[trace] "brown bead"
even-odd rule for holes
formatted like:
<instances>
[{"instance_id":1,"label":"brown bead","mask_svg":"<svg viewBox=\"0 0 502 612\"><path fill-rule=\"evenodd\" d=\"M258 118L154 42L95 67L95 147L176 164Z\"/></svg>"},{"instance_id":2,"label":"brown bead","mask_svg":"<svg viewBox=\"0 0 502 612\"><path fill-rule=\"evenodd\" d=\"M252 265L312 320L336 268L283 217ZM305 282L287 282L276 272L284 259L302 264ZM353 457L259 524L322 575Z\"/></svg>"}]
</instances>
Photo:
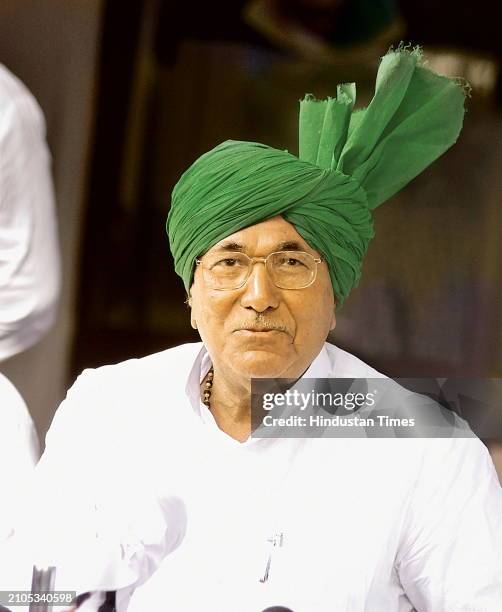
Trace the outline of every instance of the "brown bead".
<instances>
[{"instance_id":1,"label":"brown bead","mask_svg":"<svg viewBox=\"0 0 502 612\"><path fill-rule=\"evenodd\" d=\"M211 389L212 387L212 383L211 381L207 381L205 384L205 388L207 389Z\"/></svg>"}]
</instances>

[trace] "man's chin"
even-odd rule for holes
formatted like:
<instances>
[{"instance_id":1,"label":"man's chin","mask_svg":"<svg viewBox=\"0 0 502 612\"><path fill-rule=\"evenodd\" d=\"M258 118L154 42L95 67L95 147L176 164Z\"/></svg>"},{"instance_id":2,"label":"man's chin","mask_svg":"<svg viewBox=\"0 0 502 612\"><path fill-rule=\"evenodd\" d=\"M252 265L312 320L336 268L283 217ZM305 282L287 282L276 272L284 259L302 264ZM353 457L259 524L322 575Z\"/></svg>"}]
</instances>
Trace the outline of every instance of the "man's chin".
<instances>
[{"instance_id":1,"label":"man's chin","mask_svg":"<svg viewBox=\"0 0 502 612\"><path fill-rule=\"evenodd\" d=\"M283 354L266 350L247 350L241 355L238 363L233 364L235 369L240 370L243 375L249 378L280 378L282 374L287 368L288 364Z\"/></svg>"}]
</instances>

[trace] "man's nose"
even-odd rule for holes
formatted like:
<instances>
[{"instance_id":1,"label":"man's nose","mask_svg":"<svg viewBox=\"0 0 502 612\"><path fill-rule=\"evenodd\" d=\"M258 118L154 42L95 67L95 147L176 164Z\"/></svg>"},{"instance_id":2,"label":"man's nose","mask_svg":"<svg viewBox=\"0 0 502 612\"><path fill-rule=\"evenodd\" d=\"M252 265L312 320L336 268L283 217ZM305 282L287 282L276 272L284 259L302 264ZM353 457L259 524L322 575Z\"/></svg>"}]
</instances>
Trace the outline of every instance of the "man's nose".
<instances>
[{"instance_id":1,"label":"man's nose","mask_svg":"<svg viewBox=\"0 0 502 612\"><path fill-rule=\"evenodd\" d=\"M260 313L264 312L269 308L274 309L278 307L279 303L279 290L272 281L264 263L262 262L254 262L251 273L244 287L244 291L241 298L241 305L246 308L250 308Z\"/></svg>"}]
</instances>

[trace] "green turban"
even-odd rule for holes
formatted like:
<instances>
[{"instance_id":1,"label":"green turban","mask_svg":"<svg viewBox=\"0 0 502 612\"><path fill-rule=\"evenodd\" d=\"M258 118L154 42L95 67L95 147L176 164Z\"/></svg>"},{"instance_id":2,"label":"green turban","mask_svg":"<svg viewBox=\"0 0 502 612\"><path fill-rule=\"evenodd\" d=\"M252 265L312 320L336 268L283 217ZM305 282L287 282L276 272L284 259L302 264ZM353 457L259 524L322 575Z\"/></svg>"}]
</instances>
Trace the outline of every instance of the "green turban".
<instances>
[{"instance_id":1,"label":"green turban","mask_svg":"<svg viewBox=\"0 0 502 612\"><path fill-rule=\"evenodd\" d=\"M200 157L180 178L173 191L167 227L176 272L181 276L188 293L193 278L194 260L228 235L277 215L290 222L309 245L323 255L327 262L334 291L339 307L359 280L363 258L374 232L371 211L397 192L455 143L463 123L465 91L457 80L438 75L422 65L420 50L400 48L387 53L382 59L378 70L374 96L366 108L353 111L356 93L355 84L338 85L336 98L319 101L308 94L300 104L299 133L299 156L254 142L225 141Z\"/></svg>"}]
</instances>

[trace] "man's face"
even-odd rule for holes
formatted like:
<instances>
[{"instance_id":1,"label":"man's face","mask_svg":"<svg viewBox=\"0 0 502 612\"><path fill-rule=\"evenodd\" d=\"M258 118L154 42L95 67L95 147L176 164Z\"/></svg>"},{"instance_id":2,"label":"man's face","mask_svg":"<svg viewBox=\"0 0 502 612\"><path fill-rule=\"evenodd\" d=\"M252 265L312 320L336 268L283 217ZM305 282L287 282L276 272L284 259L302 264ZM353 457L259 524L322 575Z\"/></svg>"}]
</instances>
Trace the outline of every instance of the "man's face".
<instances>
[{"instance_id":1,"label":"man's face","mask_svg":"<svg viewBox=\"0 0 502 612\"><path fill-rule=\"evenodd\" d=\"M316 278L312 285L302 289L281 289L274 285L263 263L256 262L245 285L239 289L223 290L213 289L206 284L201 267L196 265L193 284L191 288L192 326L198 330L215 366L229 370L239 377L251 378L267 377L271 378L300 376L318 354L330 330L335 327L334 296L326 262L318 264ZM237 232L218 242L207 253L231 251L242 251L250 257L265 257L273 252L283 250L295 250L304 251L316 257L321 256L307 244L290 223L278 216Z\"/></svg>"}]
</instances>

